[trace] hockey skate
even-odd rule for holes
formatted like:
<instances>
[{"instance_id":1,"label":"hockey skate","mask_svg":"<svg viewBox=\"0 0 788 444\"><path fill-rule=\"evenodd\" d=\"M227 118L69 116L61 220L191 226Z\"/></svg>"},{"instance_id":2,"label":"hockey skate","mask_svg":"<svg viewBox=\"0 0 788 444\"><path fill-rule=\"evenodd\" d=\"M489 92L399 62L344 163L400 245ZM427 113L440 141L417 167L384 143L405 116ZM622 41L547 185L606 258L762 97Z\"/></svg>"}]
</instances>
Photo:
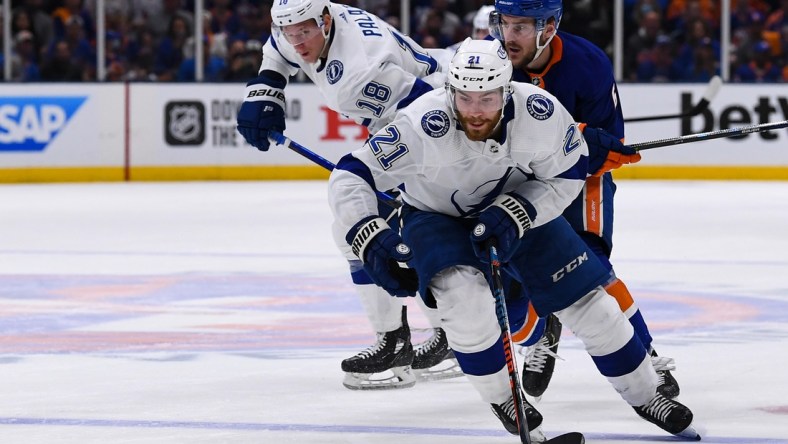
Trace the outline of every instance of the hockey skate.
<instances>
[{"instance_id":1,"label":"hockey skate","mask_svg":"<svg viewBox=\"0 0 788 444\"><path fill-rule=\"evenodd\" d=\"M693 415L689 408L674 400L667 398L658 392L651 401L643 406L633 407L639 416L672 434L681 437L694 440L700 440L701 437L692 425Z\"/></svg>"},{"instance_id":2,"label":"hockey skate","mask_svg":"<svg viewBox=\"0 0 788 444\"><path fill-rule=\"evenodd\" d=\"M419 344L414 347L415 356L411 367L418 379L428 381L447 379L463 376L463 373L456 360L453 352L448 344L445 332L442 328L436 328L433 335L429 339L424 342Z\"/></svg>"},{"instance_id":3,"label":"hockey skate","mask_svg":"<svg viewBox=\"0 0 788 444\"><path fill-rule=\"evenodd\" d=\"M491 404L492 411L501 422L506 430L511 434L518 435L519 433L516 417L514 401L514 397L510 397L507 401L501 404ZM541 428L543 417L523 396L524 409L524 413L530 434L530 438L533 443L541 443L545 442L546 438Z\"/></svg>"},{"instance_id":4,"label":"hockey skate","mask_svg":"<svg viewBox=\"0 0 788 444\"><path fill-rule=\"evenodd\" d=\"M411 370L414 355L406 313L406 306L402 306L402 324L400 328L389 332L377 333L377 339L376 343L352 357L342 361L341 368L346 373L343 384L346 388L353 390L370 390L408 388L414 386L416 382L415 376Z\"/></svg>"},{"instance_id":5,"label":"hockey skate","mask_svg":"<svg viewBox=\"0 0 788 444\"><path fill-rule=\"evenodd\" d=\"M659 393L667 398L672 399L676 398L680 393L680 388L676 380L669 371L675 370L675 364L673 358L661 357L657 355L656 351L652 348L650 354L653 366L657 372L659 379L657 391Z\"/></svg>"},{"instance_id":6,"label":"hockey skate","mask_svg":"<svg viewBox=\"0 0 788 444\"><path fill-rule=\"evenodd\" d=\"M562 324L556 316L552 314L547 317L545 330L544 334L526 355L525 362L522 373L522 383L524 391L529 395L536 398L540 398L547 388L554 372L556 358L560 358L557 354L562 328Z\"/></svg>"}]
</instances>

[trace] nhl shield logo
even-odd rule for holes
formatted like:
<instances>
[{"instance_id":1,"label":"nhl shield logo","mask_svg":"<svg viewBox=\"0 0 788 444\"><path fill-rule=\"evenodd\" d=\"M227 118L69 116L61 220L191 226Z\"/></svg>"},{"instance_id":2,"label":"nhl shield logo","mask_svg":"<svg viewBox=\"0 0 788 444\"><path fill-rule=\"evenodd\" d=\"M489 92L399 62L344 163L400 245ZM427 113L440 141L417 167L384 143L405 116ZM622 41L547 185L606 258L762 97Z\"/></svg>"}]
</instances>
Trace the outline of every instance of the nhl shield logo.
<instances>
[{"instance_id":1,"label":"nhl shield logo","mask_svg":"<svg viewBox=\"0 0 788 444\"><path fill-rule=\"evenodd\" d=\"M546 97L540 94L533 94L527 98L526 107L529 114L536 120L545 120L552 116L554 109L554 105L552 101Z\"/></svg>"},{"instance_id":2,"label":"nhl shield logo","mask_svg":"<svg viewBox=\"0 0 788 444\"><path fill-rule=\"evenodd\" d=\"M172 146L195 146L202 145L205 140L205 107L201 102L191 101L168 102L165 107L165 141Z\"/></svg>"},{"instance_id":3,"label":"nhl shield logo","mask_svg":"<svg viewBox=\"0 0 788 444\"><path fill-rule=\"evenodd\" d=\"M343 65L340 61L336 60L332 60L327 66L326 71L326 77L328 82L333 85L340 80L343 74L344 69Z\"/></svg>"},{"instance_id":4,"label":"nhl shield logo","mask_svg":"<svg viewBox=\"0 0 788 444\"><path fill-rule=\"evenodd\" d=\"M443 110L433 110L424 114L421 120L421 126L425 133L431 137L436 138L442 137L444 135L449 131L449 124L450 120L448 115Z\"/></svg>"}]
</instances>

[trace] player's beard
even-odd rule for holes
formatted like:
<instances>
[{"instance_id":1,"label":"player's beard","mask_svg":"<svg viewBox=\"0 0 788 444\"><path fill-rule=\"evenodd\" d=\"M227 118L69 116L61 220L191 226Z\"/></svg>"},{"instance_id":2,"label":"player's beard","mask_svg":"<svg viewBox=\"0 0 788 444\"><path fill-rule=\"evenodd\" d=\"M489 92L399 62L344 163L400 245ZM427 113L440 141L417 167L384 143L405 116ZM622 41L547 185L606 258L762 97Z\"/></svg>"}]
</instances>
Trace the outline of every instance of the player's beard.
<instances>
[{"instance_id":1,"label":"player's beard","mask_svg":"<svg viewBox=\"0 0 788 444\"><path fill-rule=\"evenodd\" d=\"M458 118L468 139L475 141L485 141L493 134L501 118L502 110L497 113L493 119L487 119L480 117L466 117L459 113L458 114Z\"/></svg>"}]
</instances>

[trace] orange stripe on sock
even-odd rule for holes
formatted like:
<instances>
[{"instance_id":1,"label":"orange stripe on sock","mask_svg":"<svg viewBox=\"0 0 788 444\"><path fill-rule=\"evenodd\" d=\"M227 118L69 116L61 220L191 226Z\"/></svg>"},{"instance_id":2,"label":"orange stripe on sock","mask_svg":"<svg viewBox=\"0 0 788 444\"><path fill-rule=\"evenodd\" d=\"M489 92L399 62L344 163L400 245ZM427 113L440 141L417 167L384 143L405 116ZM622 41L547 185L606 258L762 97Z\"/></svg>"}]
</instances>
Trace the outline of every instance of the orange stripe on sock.
<instances>
[{"instance_id":1,"label":"orange stripe on sock","mask_svg":"<svg viewBox=\"0 0 788 444\"><path fill-rule=\"evenodd\" d=\"M594 234L601 235L602 219L602 202L601 189L602 177L587 177L585 187L585 215L586 231Z\"/></svg>"},{"instance_id":2,"label":"orange stripe on sock","mask_svg":"<svg viewBox=\"0 0 788 444\"><path fill-rule=\"evenodd\" d=\"M512 339L514 343L520 343L525 341L532 335L537 323L539 318L532 304L529 302L528 311L525 321L522 327L516 332L512 333Z\"/></svg>"},{"instance_id":3,"label":"orange stripe on sock","mask_svg":"<svg viewBox=\"0 0 788 444\"><path fill-rule=\"evenodd\" d=\"M608 284L605 288L608 294L609 294L615 298L622 312L625 312L634 305L634 300L626 285L620 280L616 278L612 283Z\"/></svg>"}]
</instances>

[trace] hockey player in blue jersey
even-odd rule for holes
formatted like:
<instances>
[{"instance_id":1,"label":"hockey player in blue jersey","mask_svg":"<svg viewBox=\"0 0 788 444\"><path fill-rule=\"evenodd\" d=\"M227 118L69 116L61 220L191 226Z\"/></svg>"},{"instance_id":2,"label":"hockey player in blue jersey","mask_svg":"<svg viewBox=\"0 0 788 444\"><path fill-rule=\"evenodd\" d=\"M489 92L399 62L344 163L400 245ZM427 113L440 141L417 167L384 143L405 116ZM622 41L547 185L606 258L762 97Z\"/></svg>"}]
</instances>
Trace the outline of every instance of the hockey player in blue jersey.
<instances>
[{"instance_id":1,"label":"hockey player in blue jersey","mask_svg":"<svg viewBox=\"0 0 788 444\"><path fill-rule=\"evenodd\" d=\"M258 76L247 84L244 101L238 113L238 129L248 143L263 151L269 150L269 131L283 132L285 128L285 89L290 77L302 70L316 86L328 107L366 126L372 133L392 120L398 111L424 92L443 86L445 78L437 61L408 37L401 34L382 20L364 10L323 0L275 1L271 9L273 32L263 48L263 58ZM429 378L461 376L456 364L448 367L453 358L435 310L422 309L433 328L433 335L426 341L414 347L401 299L391 297L375 285L344 243L343 234L334 233L336 242L349 262L352 280L361 299L362 306L377 336L376 344L341 362L345 375L344 386L353 389L405 388L415 384L416 378L411 369ZM439 364L438 370L432 373L431 368Z\"/></svg>"},{"instance_id":2,"label":"hockey player in blue jersey","mask_svg":"<svg viewBox=\"0 0 788 444\"><path fill-rule=\"evenodd\" d=\"M569 206L563 214L573 228L587 244L610 273L610 278L605 287L608 293L614 297L634 328L640 340L648 349L660 378L659 393L667 398L675 398L679 393L678 384L670 372L673 368L673 359L658 356L651 345L652 339L646 324L632 296L622 281L617 278L609 259L612 247L614 196L616 187L609 171L622 165L639 161L640 155L622 144L624 137L624 123L616 84L609 59L599 48L582 38L558 31L562 13L562 0L497 0L490 18L492 35L503 43L514 66L513 80L536 85L554 94L567 109L576 121L585 123L584 137L589 141L590 155L589 176L581 193ZM535 316L531 316L519 340L531 333L531 342L546 330L534 347L523 370L523 386L531 396L540 396L544 392L552 375L556 351L561 332L561 323L553 315L547 318L546 327L535 323Z\"/></svg>"},{"instance_id":3,"label":"hockey player in blue jersey","mask_svg":"<svg viewBox=\"0 0 788 444\"><path fill-rule=\"evenodd\" d=\"M686 406L657 394L658 377L644 344L603 286L609 281L609 271L561 214L583 188L588 171L588 147L571 115L550 93L530 84L511 82L512 65L498 40L466 40L451 60L446 88L425 93L367 141L363 148L343 157L329 178L329 201L337 227L374 281L393 295L407 291L408 284L401 279L403 261L416 270L419 278L419 292L427 305L438 309L449 342L466 377L510 433L517 434L512 395L495 305L485 274L488 242L495 241L504 272L521 284L538 313L554 313L582 341L598 369L636 412L670 433L694 439L700 438L692 425L693 414ZM401 229L394 231L378 213L375 189L402 189ZM525 412L530 427L539 426L543 418L528 404Z\"/></svg>"}]
</instances>

